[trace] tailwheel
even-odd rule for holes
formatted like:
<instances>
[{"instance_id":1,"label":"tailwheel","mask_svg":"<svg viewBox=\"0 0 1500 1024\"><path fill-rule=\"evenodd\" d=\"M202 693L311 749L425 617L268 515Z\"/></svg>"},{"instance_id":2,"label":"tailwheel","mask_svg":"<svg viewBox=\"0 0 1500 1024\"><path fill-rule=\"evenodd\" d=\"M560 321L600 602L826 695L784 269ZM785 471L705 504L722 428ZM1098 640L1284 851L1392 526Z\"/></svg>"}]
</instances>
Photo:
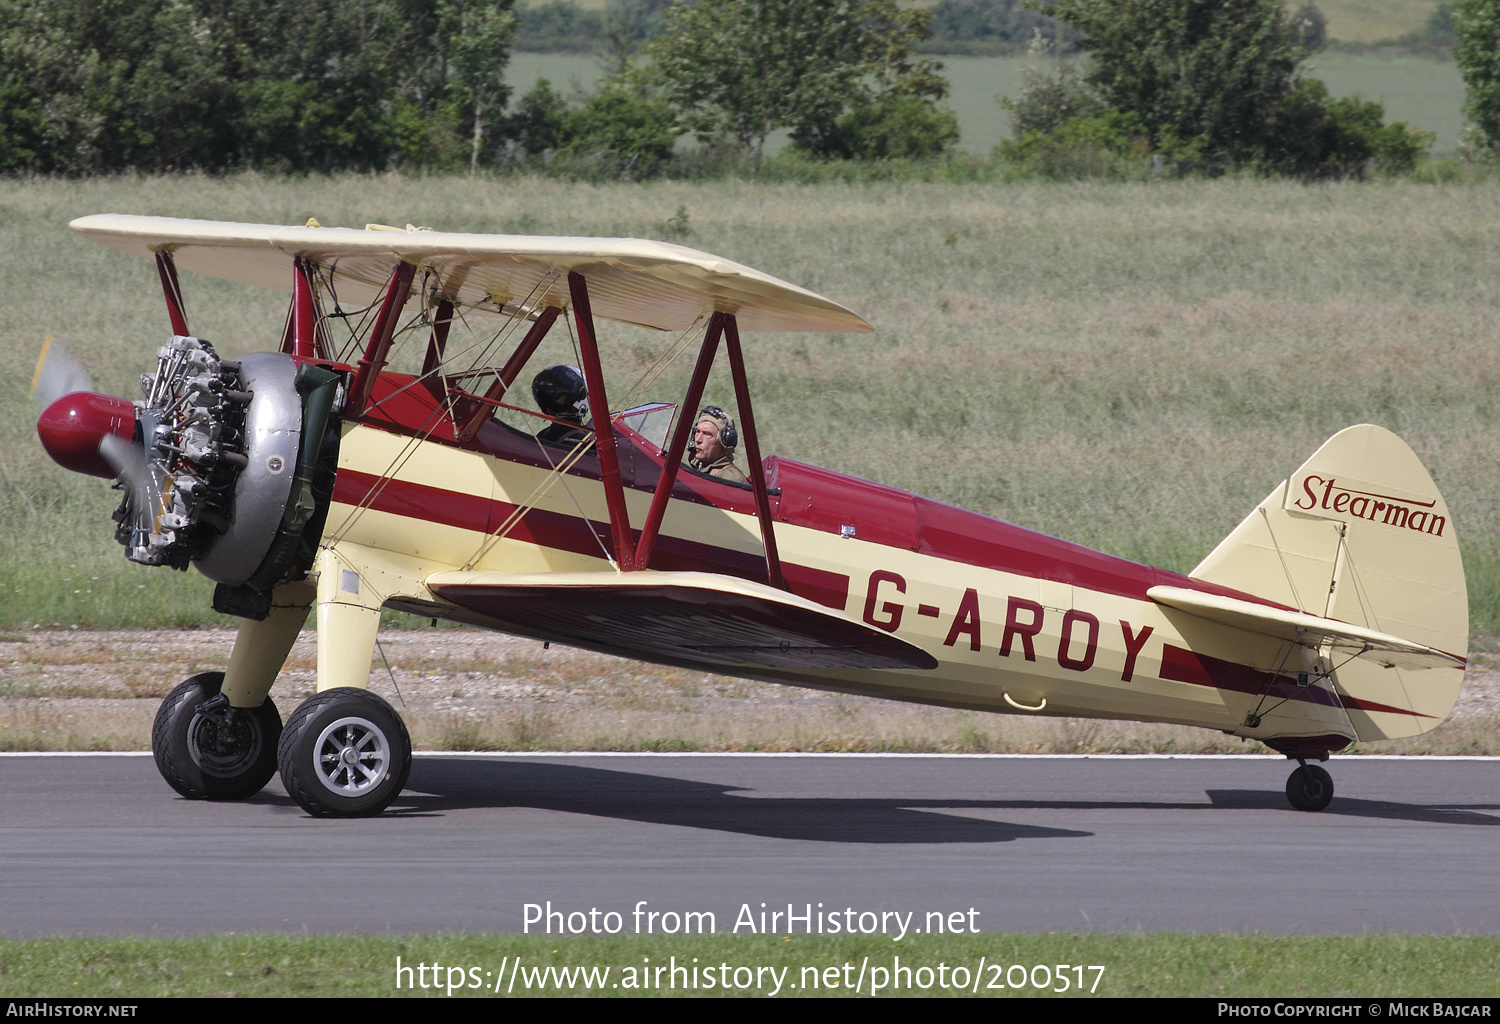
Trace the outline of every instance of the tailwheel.
<instances>
[{"instance_id":1,"label":"tailwheel","mask_svg":"<svg viewBox=\"0 0 1500 1024\"><path fill-rule=\"evenodd\" d=\"M212 672L192 676L172 690L159 708L152 731L152 748L157 767L169 786L188 799L232 800L248 798L260 791L277 771L277 745L282 732L281 718L269 697L258 708L234 708L220 693L224 673Z\"/></svg>"},{"instance_id":2,"label":"tailwheel","mask_svg":"<svg viewBox=\"0 0 1500 1024\"><path fill-rule=\"evenodd\" d=\"M411 768L411 743L403 721L385 700L366 690L346 687L327 690L308 699L293 712L282 735L278 755L281 778L290 796L313 816L358 817L378 815L402 792Z\"/></svg>"},{"instance_id":3,"label":"tailwheel","mask_svg":"<svg viewBox=\"0 0 1500 1024\"><path fill-rule=\"evenodd\" d=\"M1304 763L1289 776L1286 788L1287 797L1295 809L1307 811L1321 811L1330 805L1334 789L1330 774L1321 767Z\"/></svg>"}]
</instances>

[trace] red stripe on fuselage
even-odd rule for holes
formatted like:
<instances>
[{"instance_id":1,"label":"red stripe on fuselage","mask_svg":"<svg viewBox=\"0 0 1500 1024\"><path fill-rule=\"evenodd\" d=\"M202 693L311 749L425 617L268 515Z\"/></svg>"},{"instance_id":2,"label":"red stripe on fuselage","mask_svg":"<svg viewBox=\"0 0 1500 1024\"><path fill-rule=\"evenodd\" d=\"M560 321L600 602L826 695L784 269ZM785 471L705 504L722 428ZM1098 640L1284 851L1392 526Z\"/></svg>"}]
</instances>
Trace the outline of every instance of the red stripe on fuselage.
<instances>
[{"instance_id":1,"label":"red stripe on fuselage","mask_svg":"<svg viewBox=\"0 0 1500 1024\"><path fill-rule=\"evenodd\" d=\"M396 479L382 478L355 470L340 469L335 482L334 501L355 506L364 505L376 511L487 534L507 520L518 508L514 504ZM508 531L507 537L577 554L602 556L610 537L608 523L532 508ZM711 572L764 582L766 577L764 557L662 534L653 553L652 567L660 570ZM784 561L783 567L792 592L842 612L847 605L849 576Z\"/></svg>"},{"instance_id":2,"label":"red stripe on fuselage","mask_svg":"<svg viewBox=\"0 0 1500 1024\"><path fill-rule=\"evenodd\" d=\"M1338 696L1319 686L1299 686L1285 676L1261 671L1168 644L1164 644L1160 678L1237 692L1274 698L1306 701L1332 707L1344 707L1421 717L1432 717L1409 710L1347 696Z\"/></svg>"}]
</instances>

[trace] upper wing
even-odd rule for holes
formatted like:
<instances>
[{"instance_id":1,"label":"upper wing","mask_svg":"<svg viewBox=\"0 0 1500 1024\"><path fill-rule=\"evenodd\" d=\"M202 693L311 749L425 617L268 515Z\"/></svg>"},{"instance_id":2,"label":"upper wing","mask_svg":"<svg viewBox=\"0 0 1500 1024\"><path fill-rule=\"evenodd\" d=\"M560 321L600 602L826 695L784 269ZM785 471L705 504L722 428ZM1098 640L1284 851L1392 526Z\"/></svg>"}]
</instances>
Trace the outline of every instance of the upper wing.
<instances>
[{"instance_id":1,"label":"upper wing","mask_svg":"<svg viewBox=\"0 0 1500 1024\"><path fill-rule=\"evenodd\" d=\"M485 617L489 625L511 632L641 659L729 672L757 667L817 669L932 669L938 664L929 653L891 634L790 593L740 579L704 573L648 571L587 573L583 572L522 574L454 571L434 574L425 583L437 597Z\"/></svg>"},{"instance_id":2,"label":"upper wing","mask_svg":"<svg viewBox=\"0 0 1500 1024\"><path fill-rule=\"evenodd\" d=\"M1328 646L1374 660L1388 667L1411 669L1464 666L1464 660L1442 651L1389 634L1332 619L1270 607L1239 599L1171 586L1154 586L1146 592L1157 603L1251 632L1287 640L1309 647Z\"/></svg>"},{"instance_id":3,"label":"upper wing","mask_svg":"<svg viewBox=\"0 0 1500 1024\"><path fill-rule=\"evenodd\" d=\"M704 313L733 313L742 331L870 332L871 326L850 310L816 294L746 266L682 246L641 239L492 235L413 230L385 230L283 226L109 214L74 219L70 227L89 239L141 256L170 250L179 268L248 284L287 289L293 257L310 257L325 269L343 305L352 308L375 300L398 260L411 263L435 276L437 291L450 300L483 311L514 313L517 304L528 310L570 306L567 273L574 270L586 277L594 316L664 330L686 330Z\"/></svg>"}]
</instances>

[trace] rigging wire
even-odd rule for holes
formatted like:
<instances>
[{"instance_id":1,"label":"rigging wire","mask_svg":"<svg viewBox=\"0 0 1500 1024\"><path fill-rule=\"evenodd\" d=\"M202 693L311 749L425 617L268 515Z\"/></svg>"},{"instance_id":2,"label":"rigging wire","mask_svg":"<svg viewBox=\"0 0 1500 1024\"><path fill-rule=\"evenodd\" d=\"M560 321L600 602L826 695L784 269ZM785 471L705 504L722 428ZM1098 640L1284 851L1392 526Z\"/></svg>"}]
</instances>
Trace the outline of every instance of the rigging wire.
<instances>
[{"instance_id":1,"label":"rigging wire","mask_svg":"<svg viewBox=\"0 0 1500 1024\"><path fill-rule=\"evenodd\" d=\"M563 464L573 465L580 459L592 442L590 438L580 439L569 453L560 462L554 463L544 444L538 435L534 440L541 453L556 474L558 480L586 526L600 548L606 560L614 563L613 555L595 527L594 522L584 511L581 504L568 484L567 477L560 469Z\"/></svg>"},{"instance_id":2,"label":"rigging wire","mask_svg":"<svg viewBox=\"0 0 1500 1024\"><path fill-rule=\"evenodd\" d=\"M1257 510L1262 516L1286 578L1296 605L1299 611L1306 613L1306 609L1302 602L1297 590L1285 558L1280 548L1271 525L1266 508L1262 504Z\"/></svg>"},{"instance_id":3,"label":"rigging wire","mask_svg":"<svg viewBox=\"0 0 1500 1024\"><path fill-rule=\"evenodd\" d=\"M377 632L376 641L376 648L386 668L396 694L402 705L403 709L408 708L400 690L390 663L384 652Z\"/></svg>"},{"instance_id":4,"label":"rigging wire","mask_svg":"<svg viewBox=\"0 0 1500 1024\"><path fill-rule=\"evenodd\" d=\"M311 263L314 273L314 283L319 286L319 290L326 289L333 302L333 312L323 312L321 320L341 319L350 336L338 350L338 362L349 362L360 339L367 330L365 322L370 314L380 302L379 296L366 306L352 311L343 310L339 301L334 281L337 270L337 259L329 265L325 277L323 264L316 262ZM350 323L351 318L359 318L352 328Z\"/></svg>"},{"instance_id":5,"label":"rigging wire","mask_svg":"<svg viewBox=\"0 0 1500 1024\"><path fill-rule=\"evenodd\" d=\"M1262 710L1265 701L1269 695L1269 688L1285 678L1282 674L1287 659L1295 647L1307 645L1295 642L1289 645L1282 662L1273 673L1274 678L1270 681L1260 695L1260 702L1251 714L1258 722L1261 717L1272 712L1295 697L1291 695L1282 698L1269 707ZM1309 687L1326 680L1333 684L1335 674L1356 659L1375 648L1367 644L1339 664L1335 665L1330 664L1327 669L1307 673L1309 678L1305 686ZM1348 709L1343 706L1341 697L1335 688L1334 695L1339 701L1339 708L1348 720ZM1300 681L1296 684L1299 690L1305 687Z\"/></svg>"},{"instance_id":6,"label":"rigging wire","mask_svg":"<svg viewBox=\"0 0 1500 1024\"><path fill-rule=\"evenodd\" d=\"M491 353L511 339L525 318L523 314L539 291L544 293L560 279L561 271L552 270L538 278L526 297L488 338L479 342L462 306L455 302L449 324L456 320L464 325L471 340L466 347L455 353L446 352L438 365L370 405L371 410L434 375L442 378L442 366L474 353L467 369L449 379L460 380L474 377L481 368L492 369ZM552 470L486 539L464 567L472 568L518 525L522 518L544 500L558 481L562 481L564 490L610 564L620 568L564 478L594 446L595 434L580 441L560 462L554 463L544 448L542 453ZM450 392L389 462L376 485L371 487L335 531L329 543L335 543L348 533L436 428L441 412L455 413L454 396ZM705 315L701 313L633 383L620 401L625 408L667 371L687 348ZM340 352L345 362L368 330L366 323L378 300L360 310L357 327L349 328L350 315L341 309L333 283L333 271L324 279L320 267L316 281L327 288L333 300L335 312L325 317L341 316L351 337ZM422 283L423 306L414 319L398 329L386 356L393 356L410 340L407 336L422 326L432 327L431 301L435 292L426 288L432 274L428 269ZM581 362L578 340L570 317L565 317L573 356ZM609 422L608 409L603 420Z\"/></svg>"},{"instance_id":7,"label":"rigging wire","mask_svg":"<svg viewBox=\"0 0 1500 1024\"><path fill-rule=\"evenodd\" d=\"M420 443L428 439L440 420L445 409L451 410L451 406L439 405L432 411L413 437L409 437L382 473L377 485L369 489L361 500L336 529L331 543L335 543L343 537L381 494L389 483L417 450ZM519 305L487 342L481 343L471 341L468 351L480 348L480 357L491 349L509 327L513 334L515 326L524 320L521 314L523 306ZM418 321L402 329L403 333L414 329L419 323L428 323L425 304ZM528 301L546 281L549 275L544 275L528 295ZM477 356L469 372L480 362ZM397 390L401 392L412 385L408 384ZM370 408L379 407L379 401ZM440 367L431 372L439 373ZM468 353L459 352L460 357ZM381 402L391 397L387 395Z\"/></svg>"},{"instance_id":8,"label":"rigging wire","mask_svg":"<svg viewBox=\"0 0 1500 1024\"><path fill-rule=\"evenodd\" d=\"M593 446L595 438L591 435L579 441L567 457L540 481L524 501L514 507L511 513L486 539L463 567L465 571L472 569L502 540L518 525L522 518L544 499L554 485L570 471ZM606 548L605 556L612 566L619 568L613 556Z\"/></svg>"},{"instance_id":9,"label":"rigging wire","mask_svg":"<svg viewBox=\"0 0 1500 1024\"><path fill-rule=\"evenodd\" d=\"M573 467L594 444L594 436L581 441L562 463L554 465L553 473L495 529L463 568L470 569L485 557L494 546L519 524L520 520L550 493L551 487ZM663 356L643 373L627 392L621 404L627 406L637 393L655 381L686 349L691 340L691 332L703 318L701 313L698 318L682 332L672 345L677 351L668 350L671 357ZM591 520L583 512L576 499L564 482L564 488L603 550L606 558L616 570L620 571L615 559L594 531ZM654 375L652 369L658 369Z\"/></svg>"}]
</instances>

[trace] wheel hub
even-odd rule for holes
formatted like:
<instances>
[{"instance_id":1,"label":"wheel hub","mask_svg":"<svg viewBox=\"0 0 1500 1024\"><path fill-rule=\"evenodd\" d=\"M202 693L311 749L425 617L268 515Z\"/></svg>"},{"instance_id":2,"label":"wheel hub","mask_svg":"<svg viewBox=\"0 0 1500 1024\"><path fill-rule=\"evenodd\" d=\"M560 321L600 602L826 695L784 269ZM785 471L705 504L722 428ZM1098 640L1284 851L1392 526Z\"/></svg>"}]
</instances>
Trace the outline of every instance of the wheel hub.
<instances>
[{"instance_id":1,"label":"wheel hub","mask_svg":"<svg viewBox=\"0 0 1500 1024\"><path fill-rule=\"evenodd\" d=\"M391 762L391 746L383 731L366 718L346 717L335 721L322 730L314 747L314 765L319 782L332 793L345 797L358 796L372 789L384 780Z\"/></svg>"},{"instance_id":2,"label":"wheel hub","mask_svg":"<svg viewBox=\"0 0 1500 1024\"><path fill-rule=\"evenodd\" d=\"M188 727L188 749L193 761L207 774L228 778L237 776L259 757L262 737L251 716L231 711L225 714L196 712Z\"/></svg>"}]
</instances>

